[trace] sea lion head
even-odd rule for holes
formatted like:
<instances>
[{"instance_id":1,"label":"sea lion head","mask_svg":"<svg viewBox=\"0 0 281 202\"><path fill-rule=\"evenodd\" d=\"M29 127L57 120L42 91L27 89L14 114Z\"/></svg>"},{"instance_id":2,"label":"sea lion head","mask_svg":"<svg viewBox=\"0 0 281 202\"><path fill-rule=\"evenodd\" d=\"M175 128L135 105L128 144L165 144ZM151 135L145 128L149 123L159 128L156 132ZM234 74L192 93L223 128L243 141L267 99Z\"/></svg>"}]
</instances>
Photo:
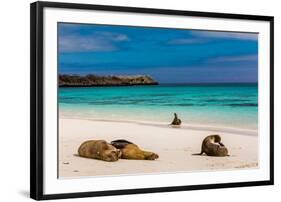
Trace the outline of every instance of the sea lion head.
<instances>
[{"instance_id":1,"label":"sea lion head","mask_svg":"<svg viewBox=\"0 0 281 202\"><path fill-rule=\"evenodd\" d=\"M214 142L219 143L221 142L221 137L218 135L213 135L214 141Z\"/></svg>"},{"instance_id":2,"label":"sea lion head","mask_svg":"<svg viewBox=\"0 0 281 202\"><path fill-rule=\"evenodd\" d=\"M120 149L116 149L115 147L109 144L106 144L106 148L107 147L102 154L102 159L105 161L117 161L120 157L121 159L121 156L122 154Z\"/></svg>"},{"instance_id":3,"label":"sea lion head","mask_svg":"<svg viewBox=\"0 0 281 202\"><path fill-rule=\"evenodd\" d=\"M109 144L104 140L90 140L83 142L80 146L78 150L78 155L82 157L90 158L107 161L117 161L121 156L121 151L113 146Z\"/></svg>"},{"instance_id":4,"label":"sea lion head","mask_svg":"<svg viewBox=\"0 0 281 202\"><path fill-rule=\"evenodd\" d=\"M216 144L218 145L214 147L216 148L216 151L214 151L215 156L228 156L228 150L225 146L221 141L221 139L220 135L214 134L216 135L213 135L215 145Z\"/></svg>"}]
</instances>

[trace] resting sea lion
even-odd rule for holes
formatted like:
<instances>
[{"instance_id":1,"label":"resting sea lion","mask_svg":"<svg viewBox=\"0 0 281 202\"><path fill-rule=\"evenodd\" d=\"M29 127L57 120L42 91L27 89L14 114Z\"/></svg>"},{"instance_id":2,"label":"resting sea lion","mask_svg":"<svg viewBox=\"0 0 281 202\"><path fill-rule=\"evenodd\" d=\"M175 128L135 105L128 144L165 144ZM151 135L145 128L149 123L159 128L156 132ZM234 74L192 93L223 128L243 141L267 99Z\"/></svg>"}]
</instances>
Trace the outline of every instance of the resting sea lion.
<instances>
[{"instance_id":1,"label":"resting sea lion","mask_svg":"<svg viewBox=\"0 0 281 202\"><path fill-rule=\"evenodd\" d=\"M79 148L78 151L79 156L83 157L96 159L106 161L117 161L121 156L121 151L113 146L109 144L106 141L102 140L89 140L82 143Z\"/></svg>"},{"instance_id":2,"label":"resting sea lion","mask_svg":"<svg viewBox=\"0 0 281 202\"><path fill-rule=\"evenodd\" d=\"M120 149L122 154L121 157L123 159L127 159L144 160L154 160L160 157L155 153L147 151L142 150L135 144L126 140L122 140L122 139L120 140L115 140L111 142L112 145L118 149Z\"/></svg>"},{"instance_id":3,"label":"resting sea lion","mask_svg":"<svg viewBox=\"0 0 281 202\"><path fill-rule=\"evenodd\" d=\"M174 113L174 119L171 124L171 125L176 126L180 126L181 124L181 120L177 118L179 117L176 115L178 114Z\"/></svg>"},{"instance_id":4,"label":"resting sea lion","mask_svg":"<svg viewBox=\"0 0 281 202\"><path fill-rule=\"evenodd\" d=\"M226 156L230 156L228 155L228 151L227 149L221 141L221 137L218 135L211 135L209 136L208 136L203 140L201 149L201 153L194 155L201 155L204 153L209 156L221 156L219 157Z\"/></svg>"}]
</instances>

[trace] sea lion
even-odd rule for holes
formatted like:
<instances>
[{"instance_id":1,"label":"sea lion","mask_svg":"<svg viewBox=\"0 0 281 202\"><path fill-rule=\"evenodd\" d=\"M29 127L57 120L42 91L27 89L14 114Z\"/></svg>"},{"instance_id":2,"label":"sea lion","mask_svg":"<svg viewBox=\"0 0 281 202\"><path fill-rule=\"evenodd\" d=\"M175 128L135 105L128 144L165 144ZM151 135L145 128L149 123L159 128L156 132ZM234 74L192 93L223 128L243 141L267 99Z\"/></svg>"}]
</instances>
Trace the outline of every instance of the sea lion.
<instances>
[{"instance_id":1,"label":"sea lion","mask_svg":"<svg viewBox=\"0 0 281 202\"><path fill-rule=\"evenodd\" d=\"M205 138L202 143L201 149L201 153L197 154L193 154L196 155L201 155L204 153L209 156L217 156L221 157L225 156L229 156L228 154L228 150L225 146L221 141L221 137L220 136L215 134L216 135L210 135Z\"/></svg>"},{"instance_id":2,"label":"sea lion","mask_svg":"<svg viewBox=\"0 0 281 202\"><path fill-rule=\"evenodd\" d=\"M171 124L173 126L180 126L181 125L181 121L178 117L176 113L174 113L174 119Z\"/></svg>"},{"instance_id":3,"label":"sea lion","mask_svg":"<svg viewBox=\"0 0 281 202\"><path fill-rule=\"evenodd\" d=\"M96 159L110 162L115 161L117 161L121 156L121 151L110 144L109 144L104 140L89 140L82 143L79 148L78 151L79 156L83 157Z\"/></svg>"},{"instance_id":4,"label":"sea lion","mask_svg":"<svg viewBox=\"0 0 281 202\"><path fill-rule=\"evenodd\" d=\"M147 151L145 151L141 149L135 144L126 140L119 139L121 140L115 140L111 142L112 145L118 149L120 149L122 154L121 157L122 159L126 159L143 160L154 160L160 157L155 153Z\"/></svg>"}]
</instances>

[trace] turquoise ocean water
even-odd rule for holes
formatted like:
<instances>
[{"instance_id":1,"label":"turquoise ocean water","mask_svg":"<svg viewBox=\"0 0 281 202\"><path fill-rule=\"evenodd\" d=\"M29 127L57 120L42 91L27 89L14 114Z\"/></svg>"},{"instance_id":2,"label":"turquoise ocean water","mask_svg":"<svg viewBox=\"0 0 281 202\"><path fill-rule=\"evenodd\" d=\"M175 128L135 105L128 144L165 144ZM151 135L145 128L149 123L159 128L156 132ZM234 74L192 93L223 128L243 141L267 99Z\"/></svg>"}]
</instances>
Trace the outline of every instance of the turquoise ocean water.
<instances>
[{"instance_id":1,"label":"turquoise ocean water","mask_svg":"<svg viewBox=\"0 0 281 202\"><path fill-rule=\"evenodd\" d=\"M170 123L173 118L173 113L176 112L184 124L194 124L246 129L257 129L258 121L258 86L255 84L213 84L211 85L168 85L146 86L108 87L70 88L59 88L59 111L60 117L79 118L95 120L134 121L141 121Z\"/></svg>"}]
</instances>

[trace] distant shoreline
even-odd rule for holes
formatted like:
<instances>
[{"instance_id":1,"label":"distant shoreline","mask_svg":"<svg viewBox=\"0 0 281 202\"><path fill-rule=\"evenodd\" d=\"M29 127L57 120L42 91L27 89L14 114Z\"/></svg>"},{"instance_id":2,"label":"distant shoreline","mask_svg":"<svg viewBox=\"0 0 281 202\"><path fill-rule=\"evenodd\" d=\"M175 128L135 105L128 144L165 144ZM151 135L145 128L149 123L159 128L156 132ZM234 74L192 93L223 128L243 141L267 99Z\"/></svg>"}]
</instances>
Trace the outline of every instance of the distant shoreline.
<instances>
[{"instance_id":1,"label":"distant shoreline","mask_svg":"<svg viewBox=\"0 0 281 202\"><path fill-rule=\"evenodd\" d=\"M115 86L124 86L145 85L158 85L158 82L148 75L116 75L102 76L91 74L84 76L78 75L74 75L62 74L64 75L59 75L59 87L94 87Z\"/></svg>"},{"instance_id":2,"label":"distant shoreline","mask_svg":"<svg viewBox=\"0 0 281 202\"><path fill-rule=\"evenodd\" d=\"M117 87L122 86L120 87L129 86L150 86L154 85L167 86L235 86L240 86L247 85L256 86L259 84L256 82L242 82L236 83L232 82L208 83L207 82L203 83L161 83L157 81L149 75L110 75L104 76L92 74L84 75L61 74L60 73L58 80L58 86L61 87L72 87L70 88L77 87Z\"/></svg>"},{"instance_id":3,"label":"distant shoreline","mask_svg":"<svg viewBox=\"0 0 281 202\"><path fill-rule=\"evenodd\" d=\"M258 83L159 83L155 84L129 84L131 85L126 84L112 85L108 84L100 85L58 85L59 88L73 88L77 87L77 88L96 87L117 87L136 86L172 86L195 86L193 87L200 86L207 86L211 87L222 86L258 86Z\"/></svg>"},{"instance_id":4,"label":"distant shoreline","mask_svg":"<svg viewBox=\"0 0 281 202\"><path fill-rule=\"evenodd\" d=\"M119 87L134 86L149 86L160 85L158 84L101 84L97 85L59 85L59 88L76 88L74 87L80 88L95 87Z\"/></svg>"},{"instance_id":5,"label":"distant shoreline","mask_svg":"<svg viewBox=\"0 0 281 202\"><path fill-rule=\"evenodd\" d=\"M231 83L224 82L226 83L159 83L160 86L220 86L224 85L222 86L231 85L250 85L255 86L259 84L257 83L248 82L242 83L237 83L229 82Z\"/></svg>"}]
</instances>

